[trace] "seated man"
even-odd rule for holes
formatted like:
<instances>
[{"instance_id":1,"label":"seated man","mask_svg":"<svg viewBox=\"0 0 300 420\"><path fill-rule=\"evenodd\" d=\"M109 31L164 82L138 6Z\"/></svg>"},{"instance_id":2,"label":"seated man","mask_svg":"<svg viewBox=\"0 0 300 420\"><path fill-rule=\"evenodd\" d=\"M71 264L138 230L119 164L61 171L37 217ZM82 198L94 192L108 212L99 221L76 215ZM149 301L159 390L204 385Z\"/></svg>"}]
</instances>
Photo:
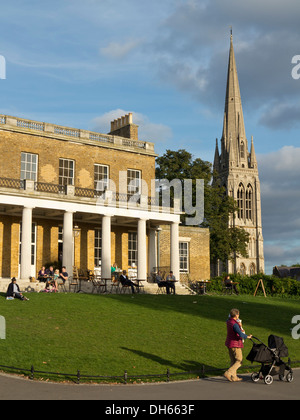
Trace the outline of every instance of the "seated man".
<instances>
[{"instance_id":1,"label":"seated man","mask_svg":"<svg viewBox=\"0 0 300 420\"><path fill-rule=\"evenodd\" d=\"M62 272L60 274L59 278L62 279L63 283L65 283L68 279L68 273L66 272L66 268L64 265L62 268Z\"/></svg>"},{"instance_id":2,"label":"seated man","mask_svg":"<svg viewBox=\"0 0 300 420\"><path fill-rule=\"evenodd\" d=\"M236 284L234 284L230 278L230 276L226 276L224 280L224 283L227 288L232 288L237 295L240 293L238 292Z\"/></svg>"},{"instance_id":3,"label":"seated man","mask_svg":"<svg viewBox=\"0 0 300 420\"><path fill-rule=\"evenodd\" d=\"M66 268L64 265L62 268L62 272L60 273L58 278L57 279L57 284L65 284L65 283L68 279L68 273L66 272Z\"/></svg>"},{"instance_id":4,"label":"seated man","mask_svg":"<svg viewBox=\"0 0 300 420\"><path fill-rule=\"evenodd\" d=\"M163 280L161 274L161 273L159 270L158 273L155 279L155 280L158 285L158 287L166 287L166 290L167 294L170 294L170 286L168 282Z\"/></svg>"},{"instance_id":5,"label":"seated man","mask_svg":"<svg viewBox=\"0 0 300 420\"><path fill-rule=\"evenodd\" d=\"M175 295L175 285L176 279L174 275L173 276L173 271L170 271L169 275L167 276L166 281L171 289L173 290L173 294Z\"/></svg>"},{"instance_id":6,"label":"seated man","mask_svg":"<svg viewBox=\"0 0 300 420\"><path fill-rule=\"evenodd\" d=\"M122 274L120 275L119 279L123 287L124 286L130 286L134 295L135 292L134 287L139 287L139 286L131 281L126 274L126 270L123 270Z\"/></svg>"},{"instance_id":7,"label":"seated man","mask_svg":"<svg viewBox=\"0 0 300 420\"><path fill-rule=\"evenodd\" d=\"M8 300L15 298L17 298L21 300L25 300L28 301L29 299L24 296L23 295L20 291L20 289L17 283L16 284L16 279L17 278L13 277L10 284L9 285L7 291L6 296Z\"/></svg>"}]
</instances>

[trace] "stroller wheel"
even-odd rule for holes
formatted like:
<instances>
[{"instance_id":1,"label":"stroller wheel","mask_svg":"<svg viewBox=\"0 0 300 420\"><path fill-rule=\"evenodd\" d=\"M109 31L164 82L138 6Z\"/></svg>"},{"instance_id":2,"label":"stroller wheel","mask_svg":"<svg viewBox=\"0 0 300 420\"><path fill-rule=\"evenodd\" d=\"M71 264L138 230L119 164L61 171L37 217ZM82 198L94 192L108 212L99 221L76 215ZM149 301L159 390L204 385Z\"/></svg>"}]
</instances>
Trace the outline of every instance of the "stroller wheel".
<instances>
[{"instance_id":1,"label":"stroller wheel","mask_svg":"<svg viewBox=\"0 0 300 420\"><path fill-rule=\"evenodd\" d=\"M271 385L273 382L273 377L271 375L267 375L266 377L265 375L264 381L266 385Z\"/></svg>"},{"instance_id":2,"label":"stroller wheel","mask_svg":"<svg viewBox=\"0 0 300 420\"><path fill-rule=\"evenodd\" d=\"M251 376L252 381L254 382L258 382L260 378L259 375L259 373L252 373Z\"/></svg>"},{"instance_id":3,"label":"stroller wheel","mask_svg":"<svg viewBox=\"0 0 300 420\"><path fill-rule=\"evenodd\" d=\"M286 381L288 382L292 382L293 380L293 373L292 372L288 372L286 375Z\"/></svg>"}]
</instances>

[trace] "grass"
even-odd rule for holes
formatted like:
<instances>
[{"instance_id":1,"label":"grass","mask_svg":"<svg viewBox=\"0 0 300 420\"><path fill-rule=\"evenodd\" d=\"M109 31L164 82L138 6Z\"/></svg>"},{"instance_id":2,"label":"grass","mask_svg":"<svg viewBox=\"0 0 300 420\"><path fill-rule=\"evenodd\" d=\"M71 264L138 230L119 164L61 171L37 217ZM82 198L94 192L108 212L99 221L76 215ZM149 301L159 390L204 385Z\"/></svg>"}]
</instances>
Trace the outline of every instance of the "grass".
<instances>
[{"instance_id":1,"label":"grass","mask_svg":"<svg viewBox=\"0 0 300 420\"><path fill-rule=\"evenodd\" d=\"M300 360L299 341L292 339L291 332L293 316L300 314L300 300L243 296L224 296L120 295L52 294L41 294L31 293L29 302L7 301L0 295L0 314L6 318L6 340L0 340L0 365L13 366L29 370L32 364L36 370L69 373L76 373L78 369L82 374L99 375L122 375L126 369L128 375L163 374L168 369L173 373L202 369L202 365L222 369L228 365L228 355L224 345L226 333L225 321L231 308L236 307L240 309L243 325L247 333L251 333L266 343L269 334L281 335L289 349L291 360ZM252 346L252 342L245 342L245 357ZM251 364L245 360L244 364Z\"/></svg>"}]
</instances>

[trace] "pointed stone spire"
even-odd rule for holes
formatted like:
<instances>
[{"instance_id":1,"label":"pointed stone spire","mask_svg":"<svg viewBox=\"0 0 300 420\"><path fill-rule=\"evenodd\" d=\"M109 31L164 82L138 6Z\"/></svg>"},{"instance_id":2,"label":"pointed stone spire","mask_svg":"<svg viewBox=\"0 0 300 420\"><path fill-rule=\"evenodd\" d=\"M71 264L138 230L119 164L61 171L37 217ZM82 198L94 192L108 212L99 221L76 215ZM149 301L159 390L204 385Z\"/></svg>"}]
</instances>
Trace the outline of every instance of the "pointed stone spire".
<instances>
[{"instance_id":1,"label":"pointed stone spire","mask_svg":"<svg viewBox=\"0 0 300 420\"><path fill-rule=\"evenodd\" d=\"M251 142L250 159L250 167L253 168L257 168L257 161L254 147L253 136L251 136Z\"/></svg>"},{"instance_id":2,"label":"pointed stone spire","mask_svg":"<svg viewBox=\"0 0 300 420\"><path fill-rule=\"evenodd\" d=\"M224 144L227 153L229 153L229 140L228 142L230 132L232 136L233 148L236 156L238 156L239 146L241 139L243 139L246 145L246 138L243 114L240 90L239 85L236 63L233 45L233 40L232 33L231 31L230 42L230 47L228 68L225 104L225 111L222 140Z\"/></svg>"},{"instance_id":3,"label":"pointed stone spire","mask_svg":"<svg viewBox=\"0 0 300 420\"><path fill-rule=\"evenodd\" d=\"M216 139L216 143L215 154L213 167L214 171L215 171L219 172L220 170L220 158L218 144L218 139Z\"/></svg>"}]
</instances>

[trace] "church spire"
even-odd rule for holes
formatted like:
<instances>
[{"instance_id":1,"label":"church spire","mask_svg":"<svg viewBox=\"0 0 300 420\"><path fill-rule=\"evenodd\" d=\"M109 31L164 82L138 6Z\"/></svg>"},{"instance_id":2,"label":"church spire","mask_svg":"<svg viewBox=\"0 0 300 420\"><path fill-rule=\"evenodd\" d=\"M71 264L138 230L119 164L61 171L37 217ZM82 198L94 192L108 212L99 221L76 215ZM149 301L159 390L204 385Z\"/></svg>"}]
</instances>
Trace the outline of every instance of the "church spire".
<instances>
[{"instance_id":1,"label":"church spire","mask_svg":"<svg viewBox=\"0 0 300 420\"><path fill-rule=\"evenodd\" d=\"M231 28L230 43L230 47L228 67L227 82L225 102L224 121L222 141L223 141L227 155L229 152L229 142L230 134L232 137L232 145L235 155L239 157L241 142L246 143L246 138L243 114L240 90L239 85L236 63L233 45L232 29Z\"/></svg>"},{"instance_id":2,"label":"church spire","mask_svg":"<svg viewBox=\"0 0 300 420\"><path fill-rule=\"evenodd\" d=\"M216 144L215 153L213 169L218 172L220 171L220 158L218 146L218 139L216 139Z\"/></svg>"},{"instance_id":3,"label":"church spire","mask_svg":"<svg viewBox=\"0 0 300 420\"><path fill-rule=\"evenodd\" d=\"M257 162L254 146L253 139L253 135L251 138L251 142L250 159L250 167L253 168L257 168Z\"/></svg>"}]
</instances>

